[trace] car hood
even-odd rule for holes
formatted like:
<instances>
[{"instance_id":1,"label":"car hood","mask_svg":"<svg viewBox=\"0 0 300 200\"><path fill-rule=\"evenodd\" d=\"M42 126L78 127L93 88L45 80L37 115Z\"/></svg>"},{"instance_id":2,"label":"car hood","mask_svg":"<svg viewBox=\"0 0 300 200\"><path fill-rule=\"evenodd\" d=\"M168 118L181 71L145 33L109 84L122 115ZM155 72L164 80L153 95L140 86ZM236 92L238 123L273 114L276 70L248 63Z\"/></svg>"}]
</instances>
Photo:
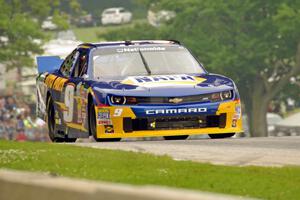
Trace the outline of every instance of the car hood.
<instances>
[{"instance_id":1,"label":"car hood","mask_svg":"<svg viewBox=\"0 0 300 200\"><path fill-rule=\"evenodd\" d=\"M95 82L92 86L94 90L103 94L109 94L131 96L184 96L202 94L225 91L234 89L234 84L232 80L226 77L220 75L212 74L191 75L185 74L179 74L177 75L166 75L144 76L131 76L127 77L122 80L108 81L99 81Z\"/></svg>"}]
</instances>

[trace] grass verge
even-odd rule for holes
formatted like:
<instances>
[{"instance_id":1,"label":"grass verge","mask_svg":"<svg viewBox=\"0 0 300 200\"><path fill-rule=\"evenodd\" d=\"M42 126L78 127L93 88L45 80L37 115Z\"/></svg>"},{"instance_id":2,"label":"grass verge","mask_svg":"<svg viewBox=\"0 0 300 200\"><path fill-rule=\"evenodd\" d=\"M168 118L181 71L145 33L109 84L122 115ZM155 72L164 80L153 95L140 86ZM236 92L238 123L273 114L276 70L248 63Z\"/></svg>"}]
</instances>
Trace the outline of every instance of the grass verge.
<instances>
[{"instance_id":1,"label":"grass verge","mask_svg":"<svg viewBox=\"0 0 300 200\"><path fill-rule=\"evenodd\" d=\"M254 197L266 199L300 199L300 167L285 167L281 168L259 167L245 167L219 166L208 164L203 164L187 161L175 161L166 156L156 156L148 154L87 148L59 144L39 143L32 143L26 142L22 143L3 141L0 140L0 168L4 168L31 171L49 172L64 176L97 180L140 185L150 184L155 185L159 185L213 192Z\"/></svg>"}]
</instances>

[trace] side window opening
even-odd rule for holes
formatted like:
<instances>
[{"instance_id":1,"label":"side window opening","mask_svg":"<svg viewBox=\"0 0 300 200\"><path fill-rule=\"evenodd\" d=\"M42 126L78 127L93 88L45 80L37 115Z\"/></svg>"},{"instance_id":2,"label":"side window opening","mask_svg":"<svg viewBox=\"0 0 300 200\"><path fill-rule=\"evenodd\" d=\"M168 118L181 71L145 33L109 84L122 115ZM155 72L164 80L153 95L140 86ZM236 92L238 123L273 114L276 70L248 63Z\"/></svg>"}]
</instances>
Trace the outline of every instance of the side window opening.
<instances>
[{"instance_id":1,"label":"side window opening","mask_svg":"<svg viewBox=\"0 0 300 200\"><path fill-rule=\"evenodd\" d=\"M67 56L60 69L60 73L61 72L63 76L68 77L70 77L72 70L73 72L74 63L76 60L78 56L76 58L76 55L77 51L73 51L69 56Z\"/></svg>"},{"instance_id":2,"label":"side window opening","mask_svg":"<svg viewBox=\"0 0 300 200\"><path fill-rule=\"evenodd\" d=\"M72 75L74 77L82 77L87 71L87 62L88 58L87 53L88 51L85 49L80 49L82 50L78 51L78 54Z\"/></svg>"}]
</instances>

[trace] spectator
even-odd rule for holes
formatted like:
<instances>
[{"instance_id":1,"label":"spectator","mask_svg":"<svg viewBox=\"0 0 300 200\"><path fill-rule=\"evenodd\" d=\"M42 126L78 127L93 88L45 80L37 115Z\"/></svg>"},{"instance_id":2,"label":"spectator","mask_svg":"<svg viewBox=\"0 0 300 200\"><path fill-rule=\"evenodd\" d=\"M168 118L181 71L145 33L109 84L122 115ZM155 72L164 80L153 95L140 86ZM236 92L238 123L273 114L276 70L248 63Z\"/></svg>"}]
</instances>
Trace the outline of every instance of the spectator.
<instances>
[{"instance_id":1,"label":"spectator","mask_svg":"<svg viewBox=\"0 0 300 200\"><path fill-rule=\"evenodd\" d=\"M16 129L17 133L16 140L21 141L26 140L25 131L24 116L23 114L19 115L17 118L17 122Z\"/></svg>"},{"instance_id":2,"label":"spectator","mask_svg":"<svg viewBox=\"0 0 300 200\"><path fill-rule=\"evenodd\" d=\"M16 100L13 96L9 96L3 97L3 95L0 99L0 139L4 139L22 141L26 140L37 141L49 141L48 137L45 130L45 122L42 120L34 117L32 120L32 116L35 114L30 111L34 110L34 104L30 105L20 98Z\"/></svg>"},{"instance_id":3,"label":"spectator","mask_svg":"<svg viewBox=\"0 0 300 200\"><path fill-rule=\"evenodd\" d=\"M16 110L17 107L14 99L12 98L14 97L8 97L7 99L6 108L7 110L12 111Z\"/></svg>"},{"instance_id":4,"label":"spectator","mask_svg":"<svg viewBox=\"0 0 300 200\"><path fill-rule=\"evenodd\" d=\"M12 117L8 119L6 124L6 128L5 126L7 134L7 138L8 140L12 140L15 139L15 124L13 118L14 117Z\"/></svg>"}]
</instances>

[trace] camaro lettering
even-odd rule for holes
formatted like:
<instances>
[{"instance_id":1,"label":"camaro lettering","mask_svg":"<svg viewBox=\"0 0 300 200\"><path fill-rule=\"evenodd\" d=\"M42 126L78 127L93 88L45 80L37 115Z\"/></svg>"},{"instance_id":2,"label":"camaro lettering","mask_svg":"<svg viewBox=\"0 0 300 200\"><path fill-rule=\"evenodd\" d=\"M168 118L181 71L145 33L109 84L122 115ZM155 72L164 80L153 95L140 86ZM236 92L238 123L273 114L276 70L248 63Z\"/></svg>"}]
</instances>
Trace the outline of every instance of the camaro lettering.
<instances>
[{"instance_id":1,"label":"camaro lettering","mask_svg":"<svg viewBox=\"0 0 300 200\"><path fill-rule=\"evenodd\" d=\"M177 113L177 110L175 109L169 109L165 111L167 115L168 114L173 114Z\"/></svg>"},{"instance_id":2,"label":"camaro lettering","mask_svg":"<svg viewBox=\"0 0 300 200\"><path fill-rule=\"evenodd\" d=\"M200 113L207 112L207 108L181 108L177 109L160 109L150 110L146 110L146 114L148 115L161 114L175 114L192 113Z\"/></svg>"},{"instance_id":3,"label":"camaro lettering","mask_svg":"<svg viewBox=\"0 0 300 200\"><path fill-rule=\"evenodd\" d=\"M187 113L187 109L178 109L178 113Z\"/></svg>"}]
</instances>

